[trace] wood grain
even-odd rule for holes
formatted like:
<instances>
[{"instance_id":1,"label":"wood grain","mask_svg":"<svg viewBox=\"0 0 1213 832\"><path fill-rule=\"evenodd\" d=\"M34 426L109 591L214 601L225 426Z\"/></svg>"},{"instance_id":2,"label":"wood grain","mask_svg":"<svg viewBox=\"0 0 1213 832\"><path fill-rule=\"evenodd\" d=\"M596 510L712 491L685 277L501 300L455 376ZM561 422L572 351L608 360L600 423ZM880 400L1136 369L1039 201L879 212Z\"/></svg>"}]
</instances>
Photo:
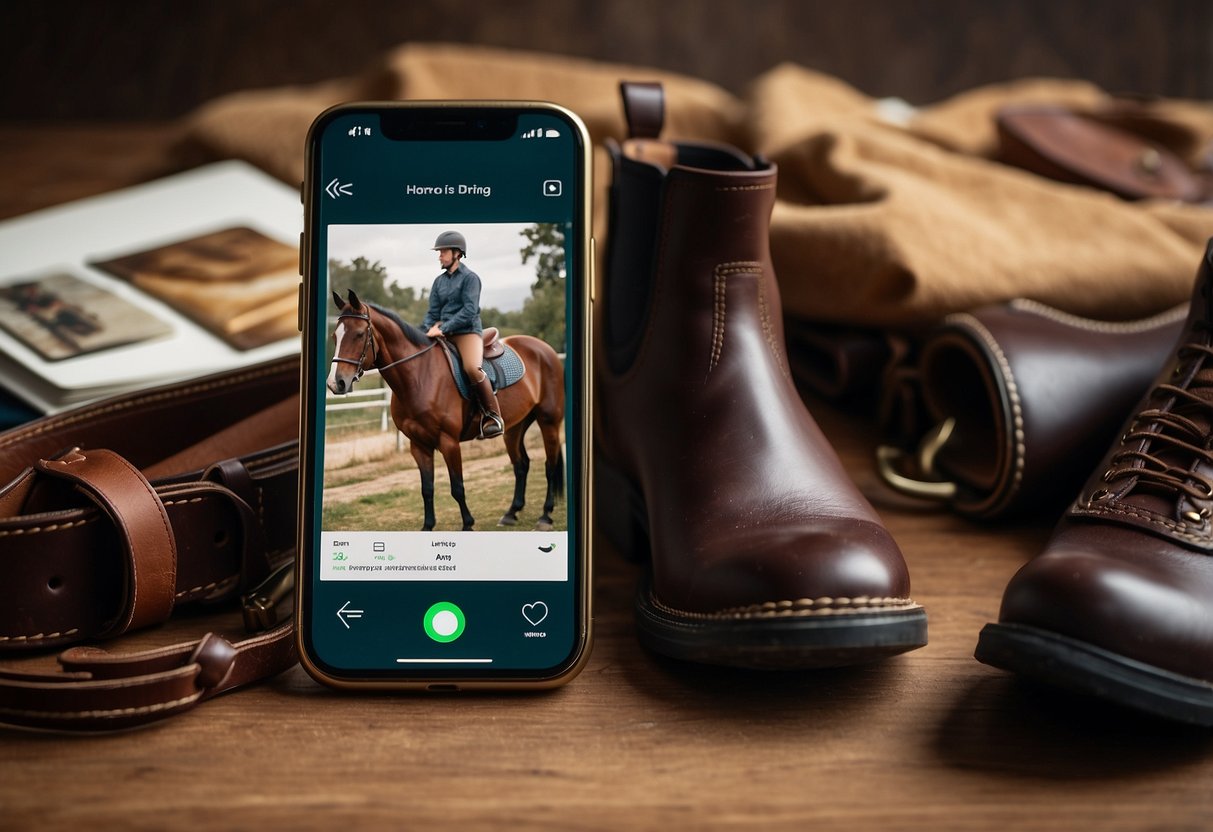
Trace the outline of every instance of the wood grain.
<instances>
[{"instance_id":1,"label":"wood grain","mask_svg":"<svg viewBox=\"0 0 1213 832\"><path fill-rule=\"evenodd\" d=\"M1049 525L982 527L893 497L880 487L869 463L874 434L865 420L814 401L812 408L862 490L872 499L911 563L915 595L930 615L930 645L915 653L864 668L810 673L750 673L679 664L648 653L636 643L630 605L638 570L600 543L596 553L596 644L587 670L563 690L537 695L340 695L318 687L298 668L252 690L223 697L162 725L127 734L84 738L0 731L0 829L123 829L546 828L557 829L810 827L816 830L1079 829L1213 829L1213 732L1175 726L1024 684L971 658L979 627L995 617L1005 581L1045 542ZM23 193L0 189L0 217L48 200L128 184L164 159L168 131L150 128L0 130L0 151L22 161ZM124 647L172 643L215 621L177 618L164 628L128 639Z\"/></svg>"}]
</instances>

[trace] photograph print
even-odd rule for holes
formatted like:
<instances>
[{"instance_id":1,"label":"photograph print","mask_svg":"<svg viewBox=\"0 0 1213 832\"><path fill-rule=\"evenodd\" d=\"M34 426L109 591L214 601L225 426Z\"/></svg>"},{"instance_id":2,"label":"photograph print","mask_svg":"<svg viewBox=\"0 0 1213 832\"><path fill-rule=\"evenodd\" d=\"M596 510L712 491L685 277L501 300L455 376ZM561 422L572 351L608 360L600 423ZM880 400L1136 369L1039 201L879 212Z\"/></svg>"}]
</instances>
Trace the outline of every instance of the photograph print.
<instances>
[{"instance_id":1,"label":"photograph print","mask_svg":"<svg viewBox=\"0 0 1213 832\"><path fill-rule=\"evenodd\" d=\"M172 330L168 324L103 287L65 271L59 271L32 278L21 278L0 286L0 326L46 361L57 361L168 335Z\"/></svg>"},{"instance_id":2,"label":"photograph print","mask_svg":"<svg viewBox=\"0 0 1213 832\"><path fill-rule=\"evenodd\" d=\"M194 321L235 349L248 350L297 336L298 250L248 227L233 227L90 264L116 277L126 280Z\"/></svg>"}]
</instances>

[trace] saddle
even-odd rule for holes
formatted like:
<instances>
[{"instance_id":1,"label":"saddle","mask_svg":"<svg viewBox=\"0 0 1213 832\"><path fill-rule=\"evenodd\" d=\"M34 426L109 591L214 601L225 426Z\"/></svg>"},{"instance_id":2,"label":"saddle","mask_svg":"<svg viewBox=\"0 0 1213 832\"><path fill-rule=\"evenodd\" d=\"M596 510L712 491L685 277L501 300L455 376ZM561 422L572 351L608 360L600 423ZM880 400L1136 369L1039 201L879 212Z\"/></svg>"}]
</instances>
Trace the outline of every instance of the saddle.
<instances>
[{"instance_id":1,"label":"saddle","mask_svg":"<svg viewBox=\"0 0 1213 832\"><path fill-rule=\"evenodd\" d=\"M495 359L500 357L504 354L505 348L504 344L499 338L499 330L495 327L490 327L483 330L484 356L485 359Z\"/></svg>"},{"instance_id":2,"label":"saddle","mask_svg":"<svg viewBox=\"0 0 1213 832\"><path fill-rule=\"evenodd\" d=\"M525 365L515 351L499 339L499 330L494 327L484 329L484 360L483 369L495 392L510 386L525 376ZM462 399L473 401L472 384L463 370L461 358L455 345L446 339L440 339L455 383Z\"/></svg>"}]
</instances>

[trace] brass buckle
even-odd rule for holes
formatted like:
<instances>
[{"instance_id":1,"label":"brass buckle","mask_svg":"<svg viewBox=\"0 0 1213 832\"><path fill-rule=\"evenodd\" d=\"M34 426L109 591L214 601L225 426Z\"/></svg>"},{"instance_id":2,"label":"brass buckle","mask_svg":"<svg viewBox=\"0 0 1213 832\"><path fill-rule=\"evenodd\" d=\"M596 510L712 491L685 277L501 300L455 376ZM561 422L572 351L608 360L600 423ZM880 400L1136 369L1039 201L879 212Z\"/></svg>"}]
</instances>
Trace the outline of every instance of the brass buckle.
<instances>
[{"instance_id":1,"label":"brass buckle","mask_svg":"<svg viewBox=\"0 0 1213 832\"><path fill-rule=\"evenodd\" d=\"M925 479L915 479L901 474L898 469L899 465L909 454L899 448L885 445L878 446L876 450L877 469L884 482L898 492L917 498L943 502L952 499L958 489L954 482L941 480L935 469L935 461L939 452L946 444L955 430L956 418L948 417L925 435L919 445L917 456L917 469Z\"/></svg>"},{"instance_id":2,"label":"brass buckle","mask_svg":"<svg viewBox=\"0 0 1213 832\"><path fill-rule=\"evenodd\" d=\"M241 601L245 629L251 633L262 632L273 628L278 622L276 607L293 592L295 579L294 571L295 564L293 558L280 566L256 587L242 596Z\"/></svg>"}]
</instances>

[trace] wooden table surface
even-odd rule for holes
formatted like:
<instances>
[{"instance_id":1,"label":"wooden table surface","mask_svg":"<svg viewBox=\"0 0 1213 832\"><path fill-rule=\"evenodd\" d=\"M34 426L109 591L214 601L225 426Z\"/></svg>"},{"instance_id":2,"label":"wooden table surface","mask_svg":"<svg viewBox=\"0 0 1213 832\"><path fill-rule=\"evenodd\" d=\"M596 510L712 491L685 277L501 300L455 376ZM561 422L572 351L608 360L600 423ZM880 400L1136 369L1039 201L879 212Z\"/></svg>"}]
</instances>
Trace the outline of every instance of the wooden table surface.
<instances>
[{"instance_id":1,"label":"wooden table surface","mask_svg":"<svg viewBox=\"0 0 1213 832\"><path fill-rule=\"evenodd\" d=\"M555 829L782 827L859 830L1024 829L1213 829L1213 733L1155 720L1027 684L976 662L971 656L980 626L995 617L1004 583L1044 543L1049 526L983 527L893 497L879 485L870 462L874 434L863 420L814 401L812 409L863 492L871 499L907 555L917 599L929 610L930 644L922 650L871 666L823 672L781 673L740 672L680 664L644 651L635 640L631 603L637 571L599 540L595 555L595 647L586 671L561 691L525 695L342 695L320 688L298 668L253 689L221 697L167 723L128 734L82 738L0 731L0 829L265 829L545 827ZM161 126L32 126L0 127L0 152L6 184L0 191L0 218L168 172L172 128ZM129 638L124 647L171 643L197 631L199 622L176 620L162 629Z\"/></svg>"}]
</instances>

